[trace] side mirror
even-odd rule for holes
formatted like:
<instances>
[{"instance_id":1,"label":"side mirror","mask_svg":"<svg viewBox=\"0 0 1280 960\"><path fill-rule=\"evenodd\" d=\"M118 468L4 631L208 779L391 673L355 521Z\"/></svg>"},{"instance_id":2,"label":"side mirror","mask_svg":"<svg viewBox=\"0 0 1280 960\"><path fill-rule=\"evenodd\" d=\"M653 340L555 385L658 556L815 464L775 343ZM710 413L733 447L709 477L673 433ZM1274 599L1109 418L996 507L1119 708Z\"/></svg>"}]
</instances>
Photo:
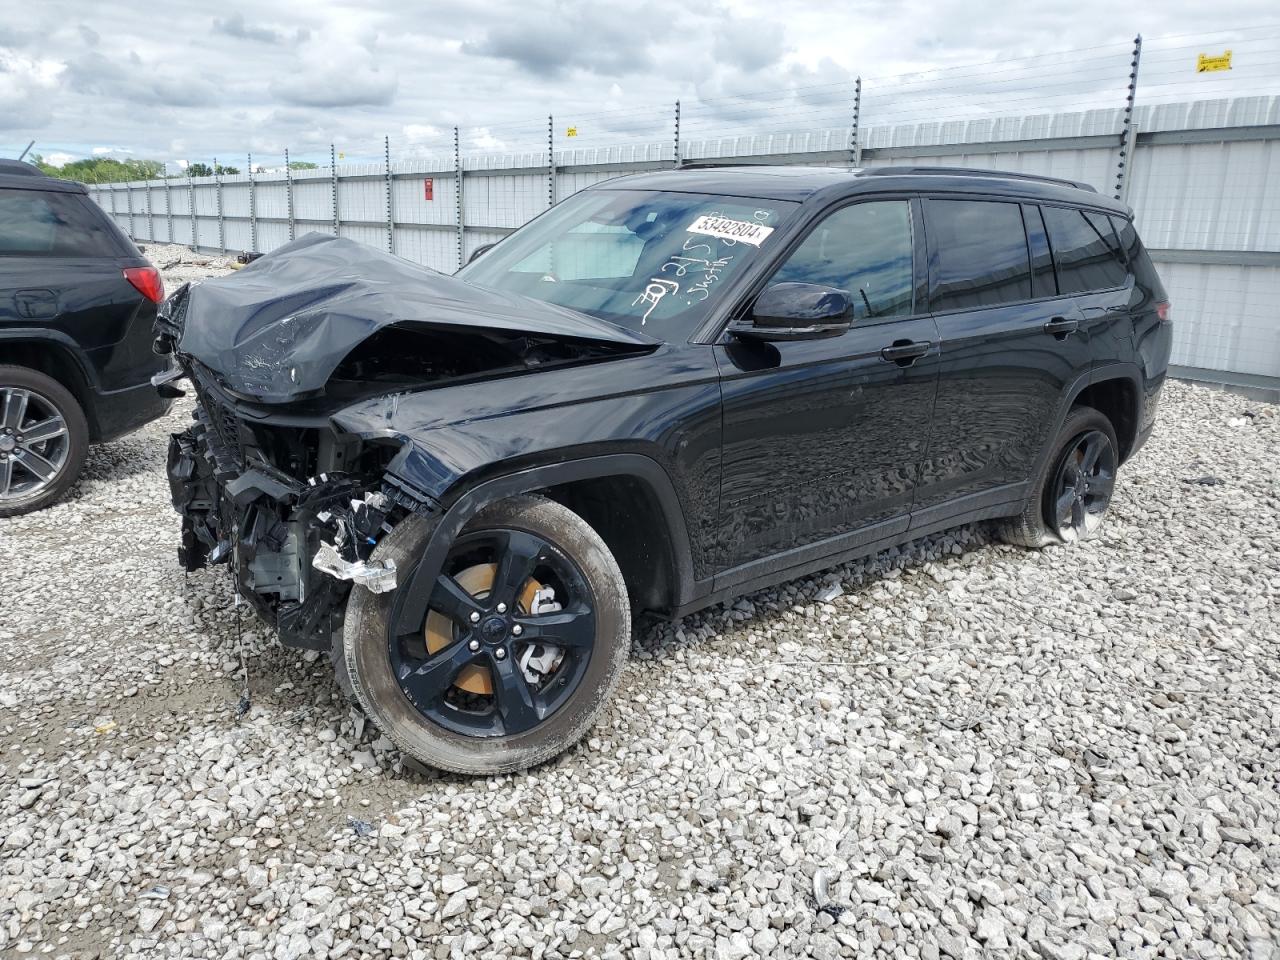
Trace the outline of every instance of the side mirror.
<instances>
[{"instance_id":1,"label":"side mirror","mask_svg":"<svg viewBox=\"0 0 1280 960\"><path fill-rule=\"evenodd\" d=\"M852 298L847 291L820 284L797 282L781 282L767 287L756 299L749 322L734 325L730 329L735 336L766 341L781 341L815 339L840 335L849 329L853 312Z\"/></svg>"},{"instance_id":2,"label":"side mirror","mask_svg":"<svg viewBox=\"0 0 1280 960\"><path fill-rule=\"evenodd\" d=\"M468 264L474 261L494 247L497 243L488 243L477 247L471 254L467 261Z\"/></svg>"}]
</instances>

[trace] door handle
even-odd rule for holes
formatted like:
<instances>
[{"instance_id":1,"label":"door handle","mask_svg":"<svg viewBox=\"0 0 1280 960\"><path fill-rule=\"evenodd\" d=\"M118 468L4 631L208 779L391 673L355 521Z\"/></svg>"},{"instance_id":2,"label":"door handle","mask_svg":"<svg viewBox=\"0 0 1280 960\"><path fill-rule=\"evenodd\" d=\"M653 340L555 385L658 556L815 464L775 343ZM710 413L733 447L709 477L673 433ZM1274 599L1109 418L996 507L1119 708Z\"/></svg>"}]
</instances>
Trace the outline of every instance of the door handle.
<instances>
[{"instance_id":1,"label":"door handle","mask_svg":"<svg viewBox=\"0 0 1280 960\"><path fill-rule=\"evenodd\" d=\"M881 350L880 354L883 360L897 363L901 366L909 366L918 358L927 354L932 344L927 341L919 341L899 340Z\"/></svg>"},{"instance_id":2,"label":"door handle","mask_svg":"<svg viewBox=\"0 0 1280 960\"><path fill-rule=\"evenodd\" d=\"M1053 317L1043 325L1044 332L1051 334L1058 340L1064 340L1069 334L1079 330L1079 321L1073 318Z\"/></svg>"}]
</instances>

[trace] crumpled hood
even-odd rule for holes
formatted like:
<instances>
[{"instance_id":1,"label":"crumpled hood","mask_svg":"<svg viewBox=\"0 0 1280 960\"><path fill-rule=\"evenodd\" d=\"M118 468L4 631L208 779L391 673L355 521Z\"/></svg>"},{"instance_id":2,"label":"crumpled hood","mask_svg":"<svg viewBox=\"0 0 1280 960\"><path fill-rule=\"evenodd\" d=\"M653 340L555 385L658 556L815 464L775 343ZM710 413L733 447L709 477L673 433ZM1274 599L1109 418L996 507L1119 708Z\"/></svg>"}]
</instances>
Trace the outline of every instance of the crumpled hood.
<instances>
[{"instance_id":1,"label":"crumpled hood","mask_svg":"<svg viewBox=\"0 0 1280 960\"><path fill-rule=\"evenodd\" d=\"M269 403L285 402L321 390L344 357L375 332L393 324L500 331L644 349L655 347L658 340L556 305L467 283L348 239L312 233L279 248L229 276L185 285L161 306L158 332L175 337L178 350L216 372L230 390Z\"/></svg>"}]
</instances>

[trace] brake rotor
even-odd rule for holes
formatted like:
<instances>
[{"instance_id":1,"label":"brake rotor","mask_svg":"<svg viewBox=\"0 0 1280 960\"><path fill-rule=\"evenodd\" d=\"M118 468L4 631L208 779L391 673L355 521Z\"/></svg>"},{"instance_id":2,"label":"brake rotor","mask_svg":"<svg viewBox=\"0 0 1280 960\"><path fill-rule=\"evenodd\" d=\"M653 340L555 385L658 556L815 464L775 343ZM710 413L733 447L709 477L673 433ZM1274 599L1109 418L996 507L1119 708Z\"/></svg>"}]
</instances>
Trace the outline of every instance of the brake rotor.
<instances>
[{"instance_id":1,"label":"brake rotor","mask_svg":"<svg viewBox=\"0 0 1280 960\"><path fill-rule=\"evenodd\" d=\"M464 569L453 577L463 590L477 600L486 599L496 578L497 568L496 563L480 563ZM450 619L437 611L428 610L425 626L425 644L429 654L436 654L455 641L454 625ZM473 664L462 668L453 685L469 693L479 695L493 695L492 676L486 667ZM541 584L531 577L526 583L517 600L518 613L526 616L534 606L536 593L543 588Z\"/></svg>"}]
</instances>

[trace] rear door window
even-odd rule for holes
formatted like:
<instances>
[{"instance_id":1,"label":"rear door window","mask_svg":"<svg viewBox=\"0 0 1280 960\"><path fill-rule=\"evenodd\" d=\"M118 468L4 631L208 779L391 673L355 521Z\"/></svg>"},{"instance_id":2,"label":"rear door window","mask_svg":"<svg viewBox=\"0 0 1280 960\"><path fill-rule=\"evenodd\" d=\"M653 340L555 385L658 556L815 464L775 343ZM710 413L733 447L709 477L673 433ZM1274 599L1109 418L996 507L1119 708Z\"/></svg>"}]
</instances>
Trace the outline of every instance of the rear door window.
<instances>
[{"instance_id":1,"label":"rear door window","mask_svg":"<svg viewBox=\"0 0 1280 960\"><path fill-rule=\"evenodd\" d=\"M931 199L925 202L926 222L930 251L931 305L935 311L985 307L1030 299L1032 295L1032 274L1020 205L1016 202Z\"/></svg>"},{"instance_id":2,"label":"rear door window","mask_svg":"<svg viewBox=\"0 0 1280 960\"><path fill-rule=\"evenodd\" d=\"M79 194L44 192L21 189L0 189L0 256L109 257L119 255L103 216L91 206L91 201Z\"/></svg>"},{"instance_id":3,"label":"rear door window","mask_svg":"<svg viewBox=\"0 0 1280 960\"><path fill-rule=\"evenodd\" d=\"M1056 265L1060 292L1070 294L1109 289L1124 285L1127 271L1118 241L1107 216L1079 209L1046 206L1042 208Z\"/></svg>"},{"instance_id":4,"label":"rear door window","mask_svg":"<svg viewBox=\"0 0 1280 960\"><path fill-rule=\"evenodd\" d=\"M913 251L910 203L907 199L857 203L841 208L820 221L771 278L770 283L797 282L820 284L844 290L852 296L855 319L903 316L911 314L913 306Z\"/></svg>"}]
</instances>

